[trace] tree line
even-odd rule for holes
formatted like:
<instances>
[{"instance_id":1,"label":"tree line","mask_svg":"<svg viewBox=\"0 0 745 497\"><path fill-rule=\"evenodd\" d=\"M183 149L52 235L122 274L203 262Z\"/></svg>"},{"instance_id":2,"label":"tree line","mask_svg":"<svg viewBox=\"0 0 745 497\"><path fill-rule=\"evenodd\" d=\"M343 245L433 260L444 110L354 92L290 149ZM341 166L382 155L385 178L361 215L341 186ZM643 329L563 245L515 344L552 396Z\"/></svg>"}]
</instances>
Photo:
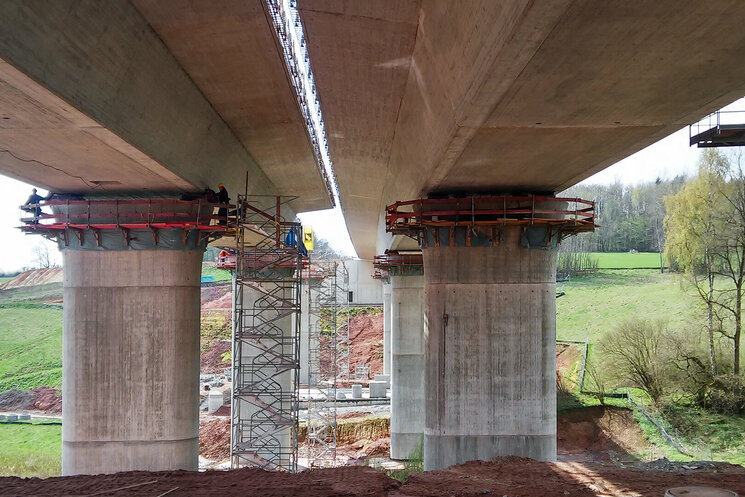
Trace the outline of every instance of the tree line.
<instances>
[{"instance_id":1,"label":"tree line","mask_svg":"<svg viewBox=\"0 0 745 497\"><path fill-rule=\"evenodd\" d=\"M671 180L659 178L653 182L634 185L625 185L618 181L610 185L592 184L574 186L561 193L561 197L577 197L596 202L596 213L601 228L592 233L569 238L562 242L562 252L626 252L634 250L640 252L660 252L664 249L665 237L663 222L666 212L664 198L677 192L686 182L686 176L677 176Z\"/></svg>"}]
</instances>

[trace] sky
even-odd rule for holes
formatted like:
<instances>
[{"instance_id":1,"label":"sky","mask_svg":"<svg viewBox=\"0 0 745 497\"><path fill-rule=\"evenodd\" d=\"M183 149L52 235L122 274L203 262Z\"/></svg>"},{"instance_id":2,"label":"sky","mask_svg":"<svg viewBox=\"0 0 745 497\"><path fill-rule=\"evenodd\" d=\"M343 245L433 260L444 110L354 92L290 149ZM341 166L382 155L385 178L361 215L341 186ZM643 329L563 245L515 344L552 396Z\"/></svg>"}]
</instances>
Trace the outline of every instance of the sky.
<instances>
[{"instance_id":1,"label":"sky","mask_svg":"<svg viewBox=\"0 0 745 497\"><path fill-rule=\"evenodd\" d=\"M658 177L665 179L670 179L679 174L690 176L695 175L700 149L688 146L689 134L687 126L677 132L586 179L584 183L608 184L619 181L625 184L635 184L654 181ZM32 186L0 175L0 272L16 271L34 265L34 247L41 244L46 244L59 263L61 259L55 245L36 235L25 235L17 229L21 212L18 208L30 195ZM342 214L339 208L328 210L311 212L298 215L305 226L309 225L313 228L316 238L326 238L335 249L345 255L354 256L355 252L348 235ZM724 108L723 110L745 110L745 97ZM45 195L46 191L40 190L41 195Z\"/></svg>"}]
</instances>

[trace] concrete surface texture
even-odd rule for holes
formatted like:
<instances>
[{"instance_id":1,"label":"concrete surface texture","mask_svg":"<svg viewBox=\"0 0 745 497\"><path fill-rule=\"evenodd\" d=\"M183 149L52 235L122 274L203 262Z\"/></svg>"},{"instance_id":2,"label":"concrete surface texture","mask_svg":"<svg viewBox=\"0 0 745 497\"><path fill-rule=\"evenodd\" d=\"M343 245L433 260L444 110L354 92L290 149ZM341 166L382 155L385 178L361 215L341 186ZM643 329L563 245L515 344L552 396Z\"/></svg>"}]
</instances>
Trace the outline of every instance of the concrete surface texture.
<instances>
[{"instance_id":1,"label":"concrete surface texture","mask_svg":"<svg viewBox=\"0 0 745 497\"><path fill-rule=\"evenodd\" d=\"M436 0L370 1L306 0L299 2L324 115L346 220L359 257L369 258L387 248L377 229L385 204L437 191L560 191L745 94L745 5L735 0L683 3L676 1L599 2L584 0L557 0L537 2L478 0L440 1Z\"/></svg>"},{"instance_id":2,"label":"concrete surface texture","mask_svg":"<svg viewBox=\"0 0 745 497\"><path fill-rule=\"evenodd\" d=\"M383 323L383 374L391 375L391 334L392 318L391 309L392 303L391 286L389 282L382 285L383 301L383 310L384 314Z\"/></svg>"},{"instance_id":3,"label":"concrete surface texture","mask_svg":"<svg viewBox=\"0 0 745 497\"><path fill-rule=\"evenodd\" d=\"M555 274L556 252L520 247L520 227L505 228L503 240L498 247L441 247L424 249L425 283L425 373L426 403L424 441L424 470L434 470L476 459L488 459L502 455L517 455L545 461L556 460L555 327Z\"/></svg>"},{"instance_id":4,"label":"concrete surface texture","mask_svg":"<svg viewBox=\"0 0 745 497\"><path fill-rule=\"evenodd\" d=\"M200 314L200 274L202 251L141 250L136 251L63 250L64 279L63 376L63 431L62 475L105 473L132 470L196 470L198 463L199 344Z\"/></svg>"},{"instance_id":5,"label":"concrete surface texture","mask_svg":"<svg viewBox=\"0 0 745 497\"><path fill-rule=\"evenodd\" d=\"M382 302L382 287L380 281L372 277L375 271L372 261L357 259L347 259L342 261L349 272L349 291L352 292L352 300L349 305L364 305L369 304L380 305Z\"/></svg>"},{"instance_id":6,"label":"concrete surface texture","mask_svg":"<svg viewBox=\"0 0 745 497\"><path fill-rule=\"evenodd\" d=\"M265 194L283 193L300 196L292 208L307 211L331 206L305 131L300 129L297 106L285 74L282 59L271 37L271 28L258 0L210 5L210 17L192 2L118 2L111 4L65 0L53 3L11 0L0 4L0 81L0 102L4 102L0 135L0 149L13 153L0 153L0 172L56 191L115 190L194 190L224 182L233 195L243 191L247 173L250 192Z\"/></svg>"},{"instance_id":7,"label":"concrete surface texture","mask_svg":"<svg viewBox=\"0 0 745 497\"><path fill-rule=\"evenodd\" d=\"M390 455L392 459L408 459L411 453L422 440L425 422L424 385L424 276L419 276L391 277L391 410L390 433Z\"/></svg>"}]
</instances>

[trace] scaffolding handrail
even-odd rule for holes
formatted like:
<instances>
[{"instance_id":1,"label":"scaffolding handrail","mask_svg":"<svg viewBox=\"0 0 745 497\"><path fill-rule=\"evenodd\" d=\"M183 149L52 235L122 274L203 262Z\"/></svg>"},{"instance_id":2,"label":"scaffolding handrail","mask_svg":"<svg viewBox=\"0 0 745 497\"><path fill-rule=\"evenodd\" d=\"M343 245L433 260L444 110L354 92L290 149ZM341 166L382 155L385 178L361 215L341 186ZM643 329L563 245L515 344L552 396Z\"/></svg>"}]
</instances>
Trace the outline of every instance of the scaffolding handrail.
<instances>
[{"instance_id":1,"label":"scaffolding handrail","mask_svg":"<svg viewBox=\"0 0 745 497\"><path fill-rule=\"evenodd\" d=\"M80 230L91 229L103 230L116 229L151 229L186 228L204 231L219 232L227 231L235 224L229 212L236 205L194 200L156 199L102 199L100 200L49 200L20 206L21 209L33 215L20 218L24 225L19 227L24 231L57 230L76 229ZM213 214L215 208L226 209L228 214L223 216ZM121 206L142 208L134 211L120 211ZM113 206L113 212L101 212L99 207ZM163 206L182 207L184 210L162 210ZM44 212L44 207L52 207L52 213ZM54 208L63 208L55 213Z\"/></svg>"},{"instance_id":2,"label":"scaffolding handrail","mask_svg":"<svg viewBox=\"0 0 745 497\"><path fill-rule=\"evenodd\" d=\"M716 140L723 130L732 130L745 131L745 110L734 110L726 111L720 110L709 114L698 121L689 125L689 145L695 145L703 146Z\"/></svg>"},{"instance_id":3,"label":"scaffolding handrail","mask_svg":"<svg viewBox=\"0 0 745 497\"><path fill-rule=\"evenodd\" d=\"M373 265L375 270L372 276L375 279L387 279L391 276L406 276L419 275L423 274L423 256L421 252L413 254L403 254L393 250L386 250L384 254L374 256Z\"/></svg>"},{"instance_id":4,"label":"scaffolding handrail","mask_svg":"<svg viewBox=\"0 0 745 497\"><path fill-rule=\"evenodd\" d=\"M445 198L422 198L413 200L396 202L386 207L386 232L416 236L427 227L459 227L522 225L549 225L558 226L569 232L592 231L596 226L595 202L578 198L556 197L545 195L506 195L500 196L451 197ZM553 209L534 205L538 203L574 204L574 209L560 208ZM424 210L430 206L437 210Z\"/></svg>"}]
</instances>

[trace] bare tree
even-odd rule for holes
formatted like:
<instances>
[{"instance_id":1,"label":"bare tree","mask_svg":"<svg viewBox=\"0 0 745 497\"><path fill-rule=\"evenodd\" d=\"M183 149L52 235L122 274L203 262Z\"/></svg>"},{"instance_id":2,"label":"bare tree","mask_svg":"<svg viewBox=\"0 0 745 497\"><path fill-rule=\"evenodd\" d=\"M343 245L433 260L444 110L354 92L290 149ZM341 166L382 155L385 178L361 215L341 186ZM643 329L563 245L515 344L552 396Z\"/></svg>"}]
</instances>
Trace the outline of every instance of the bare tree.
<instances>
[{"instance_id":1,"label":"bare tree","mask_svg":"<svg viewBox=\"0 0 745 497\"><path fill-rule=\"evenodd\" d=\"M600 345L609 373L619 380L646 391L655 402L660 399L664 392L663 386L668 363L663 353L663 345L667 331L666 324L662 321L654 321L630 320L609 332L601 340Z\"/></svg>"},{"instance_id":2,"label":"bare tree","mask_svg":"<svg viewBox=\"0 0 745 497\"><path fill-rule=\"evenodd\" d=\"M34 255L34 263L36 268L44 269L48 268L55 267L55 265L49 251L48 245L44 243L41 243L34 246L32 250Z\"/></svg>"}]
</instances>

